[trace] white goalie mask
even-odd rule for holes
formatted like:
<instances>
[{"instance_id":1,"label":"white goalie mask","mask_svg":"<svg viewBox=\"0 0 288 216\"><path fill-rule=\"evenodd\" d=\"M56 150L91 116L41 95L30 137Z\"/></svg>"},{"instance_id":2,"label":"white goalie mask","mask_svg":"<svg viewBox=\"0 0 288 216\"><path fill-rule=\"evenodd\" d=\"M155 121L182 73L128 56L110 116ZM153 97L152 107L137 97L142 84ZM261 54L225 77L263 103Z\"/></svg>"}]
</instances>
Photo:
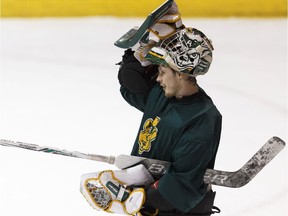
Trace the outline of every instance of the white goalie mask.
<instances>
[{"instance_id":1,"label":"white goalie mask","mask_svg":"<svg viewBox=\"0 0 288 216\"><path fill-rule=\"evenodd\" d=\"M171 36L165 39L149 51L145 58L155 64L167 64L174 70L188 74L192 76L202 75L206 73L208 70L212 61L212 53L213 47L211 41L200 31L194 28L185 28L178 31Z\"/></svg>"}]
</instances>

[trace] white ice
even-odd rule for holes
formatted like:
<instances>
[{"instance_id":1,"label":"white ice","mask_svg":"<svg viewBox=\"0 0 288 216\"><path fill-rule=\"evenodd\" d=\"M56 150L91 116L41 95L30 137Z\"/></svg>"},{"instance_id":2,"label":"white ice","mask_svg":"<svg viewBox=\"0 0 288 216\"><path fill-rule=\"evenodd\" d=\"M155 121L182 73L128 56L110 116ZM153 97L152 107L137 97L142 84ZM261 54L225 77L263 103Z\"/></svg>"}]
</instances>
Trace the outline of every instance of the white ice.
<instances>
[{"instance_id":1,"label":"white ice","mask_svg":"<svg viewBox=\"0 0 288 216\"><path fill-rule=\"evenodd\" d=\"M107 155L129 154L140 122L141 113L128 105L122 99L118 90L117 71L119 67L114 64L120 61L123 51L112 44L127 30L142 23L143 19L122 19L110 17L104 18L91 17L75 19L1 19L1 114L0 139L8 139L91 153ZM197 81L208 92L223 115L223 129L221 142L215 168L223 170L233 171L239 169L271 136L278 136L288 143L287 130L287 19L191 19L183 18L186 25L201 29L213 42L215 47L214 61L209 72ZM0 216L28 215L33 216L77 216L110 215L92 209L79 192L80 174L107 169L116 169L112 166L91 161L54 155L0 146ZM221 208L223 216L287 216L287 147L247 185L238 189L233 189L213 186L217 193L215 205Z\"/></svg>"}]
</instances>

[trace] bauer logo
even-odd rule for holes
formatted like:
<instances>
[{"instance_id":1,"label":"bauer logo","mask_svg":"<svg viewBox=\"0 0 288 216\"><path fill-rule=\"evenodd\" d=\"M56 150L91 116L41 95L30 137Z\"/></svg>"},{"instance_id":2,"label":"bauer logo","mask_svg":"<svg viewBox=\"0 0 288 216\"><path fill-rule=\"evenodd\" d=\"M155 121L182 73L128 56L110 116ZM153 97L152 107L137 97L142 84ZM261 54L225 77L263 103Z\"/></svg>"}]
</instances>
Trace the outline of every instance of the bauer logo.
<instances>
[{"instance_id":1,"label":"bauer logo","mask_svg":"<svg viewBox=\"0 0 288 216\"><path fill-rule=\"evenodd\" d=\"M165 170L165 166L160 164L151 164L149 168L148 167L149 172L157 175L163 174Z\"/></svg>"}]
</instances>

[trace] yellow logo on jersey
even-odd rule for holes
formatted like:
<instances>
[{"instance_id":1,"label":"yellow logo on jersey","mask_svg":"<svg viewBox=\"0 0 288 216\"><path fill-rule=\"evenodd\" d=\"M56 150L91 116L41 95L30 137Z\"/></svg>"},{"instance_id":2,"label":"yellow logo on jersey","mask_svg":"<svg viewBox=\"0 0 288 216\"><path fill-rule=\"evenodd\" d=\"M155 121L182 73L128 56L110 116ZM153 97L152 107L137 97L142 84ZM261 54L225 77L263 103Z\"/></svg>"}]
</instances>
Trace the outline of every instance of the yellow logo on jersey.
<instances>
[{"instance_id":1,"label":"yellow logo on jersey","mask_svg":"<svg viewBox=\"0 0 288 216\"><path fill-rule=\"evenodd\" d=\"M141 154L144 152L149 152L151 148L151 142L155 140L157 136L158 131L157 127L156 127L160 120L160 119L161 118L157 117L153 120L152 118L147 119L144 124L143 126L143 130L140 131L138 143L139 145L138 153Z\"/></svg>"}]
</instances>

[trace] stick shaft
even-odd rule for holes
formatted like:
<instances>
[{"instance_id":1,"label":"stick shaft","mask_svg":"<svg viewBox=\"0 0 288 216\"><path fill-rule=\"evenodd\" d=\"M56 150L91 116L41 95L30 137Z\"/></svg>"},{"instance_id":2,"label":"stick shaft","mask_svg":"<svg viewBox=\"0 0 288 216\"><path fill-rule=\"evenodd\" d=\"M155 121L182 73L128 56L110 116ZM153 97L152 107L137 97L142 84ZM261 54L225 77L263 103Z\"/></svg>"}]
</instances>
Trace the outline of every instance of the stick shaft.
<instances>
[{"instance_id":1,"label":"stick shaft","mask_svg":"<svg viewBox=\"0 0 288 216\"><path fill-rule=\"evenodd\" d=\"M1 139L0 141L0 145L11 147L16 147L34 151L42 152L47 153L60 155L78 158L86 159L91 160L113 164L114 163L113 158L115 157L111 156L109 156L90 154L86 154L81 152L75 151L70 151L70 150L54 148L55 147L42 146L34 144L16 141Z\"/></svg>"}]
</instances>

